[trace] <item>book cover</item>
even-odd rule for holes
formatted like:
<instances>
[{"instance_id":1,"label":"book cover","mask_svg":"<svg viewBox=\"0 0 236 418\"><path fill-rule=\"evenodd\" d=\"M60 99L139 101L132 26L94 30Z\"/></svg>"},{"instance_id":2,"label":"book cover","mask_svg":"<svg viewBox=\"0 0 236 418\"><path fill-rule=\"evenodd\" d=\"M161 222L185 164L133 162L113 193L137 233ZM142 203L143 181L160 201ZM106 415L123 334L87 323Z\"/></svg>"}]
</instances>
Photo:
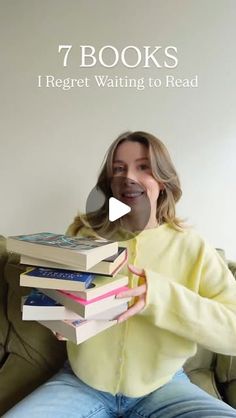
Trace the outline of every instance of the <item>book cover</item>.
<instances>
[{"instance_id":1,"label":"book cover","mask_svg":"<svg viewBox=\"0 0 236 418\"><path fill-rule=\"evenodd\" d=\"M122 269L125 264L127 260L127 248L119 247L117 253L112 256L105 259L98 263L94 266L86 271L90 273L98 274L103 275L114 276ZM20 263L29 266L39 266L57 269L71 270L71 266L57 263L27 256L21 255L20 259ZM74 266L74 270L82 272L84 267L78 266L76 269Z\"/></svg>"},{"instance_id":2,"label":"book cover","mask_svg":"<svg viewBox=\"0 0 236 418\"><path fill-rule=\"evenodd\" d=\"M78 297L71 293L59 290L49 289L39 289L39 291L45 294L59 303L63 304L66 307L79 315L85 319L89 319L96 315L109 309L114 308L125 303L129 302L132 298L126 298L116 299L115 295L123 291L128 290L128 286L122 286L103 295L90 300L89 301Z\"/></svg>"},{"instance_id":3,"label":"book cover","mask_svg":"<svg viewBox=\"0 0 236 418\"><path fill-rule=\"evenodd\" d=\"M35 289L34 288L28 296L22 297L22 320L27 320L84 320L81 316L72 311L67 308L41 292ZM123 303L123 304L113 308L107 310L96 315L93 319L100 320L112 320L129 308L127 303Z\"/></svg>"},{"instance_id":4,"label":"book cover","mask_svg":"<svg viewBox=\"0 0 236 418\"><path fill-rule=\"evenodd\" d=\"M51 261L54 261L60 264L70 264L71 267L80 265L86 270L90 268L102 260L104 258L116 254L118 250L118 246L117 242L99 240L95 240L91 238L71 237L61 234L56 234L48 232L42 232L38 233L26 235L11 236L7 238L7 250L30 256L40 258Z\"/></svg>"},{"instance_id":5,"label":"book cover","mask_svg":"<svg viewBox=\"0 0 236 418\"><path fill-rule=\"evenodd\" d=\"M82 319L82 317L66 308L62 305L46 295L36 290L32 290L28 296L22 298L22 319L25 320L75 320Z\"/></svg>"},{"instance_id":6,"label":"book cover","mask_svg":"<svg viewBox=\"0 0 236 418\"><path fill-rule=\"evenodd\" d=\"M96 275L89 273L82 273L74 271L59 269L55 269L39 267L28 269L26 272L20 274L20 286L32 287L36 288L39 287L59 289L69 290L76 291L81 291L89 287Z\"/></svg>"}]
</instances>

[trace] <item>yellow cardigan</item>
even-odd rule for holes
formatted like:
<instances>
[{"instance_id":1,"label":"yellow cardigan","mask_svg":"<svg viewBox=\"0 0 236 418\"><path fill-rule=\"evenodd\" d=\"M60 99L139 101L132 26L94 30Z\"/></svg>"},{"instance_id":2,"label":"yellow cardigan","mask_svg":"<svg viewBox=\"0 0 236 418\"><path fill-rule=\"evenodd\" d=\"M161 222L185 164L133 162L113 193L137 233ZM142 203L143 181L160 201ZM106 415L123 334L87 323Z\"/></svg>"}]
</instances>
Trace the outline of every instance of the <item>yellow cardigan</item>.
<instances>
[{"instance_id":1,"label":"yellow cardigan","mask_svg":"<svg viewBox=\"0 0 236 418\"><path fill-rule=\"evenodd\" d=\"M177 231L166 223L157 228L145 230L133 239L120 243L127 246L129 263L145 270L147 281L147 292L146 305L143 311L128 320L101 333L78 346L70 342L67 343L68 357L74 373L83 381L94 388L114 394L121 393L131 397L138 397L149 393L168 382L183 365L188 358L194 355L198 344L216 352L232 355L236 355L236 281L219 255L192 229L186 229L182 232ZM138 278L129 272L130 287L138 285ZM126 266L121 273L128 274Z\"/></svg>"}]
</instances>

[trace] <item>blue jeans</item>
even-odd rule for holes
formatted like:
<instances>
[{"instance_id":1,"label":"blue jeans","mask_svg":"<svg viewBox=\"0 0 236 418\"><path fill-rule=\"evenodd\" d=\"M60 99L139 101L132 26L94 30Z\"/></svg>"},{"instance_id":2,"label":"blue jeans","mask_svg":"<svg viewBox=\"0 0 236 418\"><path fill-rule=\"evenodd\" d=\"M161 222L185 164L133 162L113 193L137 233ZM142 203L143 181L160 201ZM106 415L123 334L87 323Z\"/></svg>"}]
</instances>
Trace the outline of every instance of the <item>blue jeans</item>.
<instances>
[{"instance_id":1,"label":"blue jeans","mask_svg":"<svg viewBox=\"0 0 236 418\"><path fill-rule=\"evenodd\" d=\"M84 383L74 375L69 365L65 364L64 368L60 371L52 378L19 403L4 415L4 417L11 418L92 418L111 418L115 417L136 418L175 418L179 417L188 418L212 417L216 418L221 417L227 418L236 417L236 410L223 402L212 397L196 386L192 384L182 369L176 373L172 380L153 392L145 396L136 398L131 398L119 393L114 396L107 392L95 390Z\"/></svg>"}]
</instances>

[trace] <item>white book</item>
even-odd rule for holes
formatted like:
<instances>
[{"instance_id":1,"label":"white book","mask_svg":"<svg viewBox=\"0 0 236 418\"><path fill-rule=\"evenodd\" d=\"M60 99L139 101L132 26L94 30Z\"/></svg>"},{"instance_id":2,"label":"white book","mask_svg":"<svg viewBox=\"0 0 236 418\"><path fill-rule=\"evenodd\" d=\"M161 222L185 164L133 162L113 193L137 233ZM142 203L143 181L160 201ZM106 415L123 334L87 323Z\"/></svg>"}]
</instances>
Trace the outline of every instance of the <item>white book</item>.
<instances>
[{"instance_id":1,"label":"white book","mask_svg":"<svg viewBox=\"0 0 236 418\"><path fill-rule=\"evenodd\" d=\"M103 331L117 324L117 320L106 321L102 321L90 320L88 321L85 320L81 321L37 321L44 326L50 329L54 332L58 333L69 340L77 344L81 343L85 341Z\"/></svg>"},{"instance_id":2,"label":"white book","mask_svg":"<svg viewBox=\"0 0 236 418\"><path fill-rule=\"evenodd\" d=\"M127 249L125 248L119 247L117 253L112 256L105 259L101 261L91 268L86 270L87 273L92 273L102 275L114 276L122 269L125 264L127 260ZM25 255L21 255L20 259L20 263L29 266L35 266L46 267L56 269L73 270L81 272L83 271L83 267L78 265L77 267L73 266L73 268L69 265L56 263L52 261L44 260L38 258L30 257Z\"/></svg>"},{"instance_id":3,"label":"white book","mask_svg":"<svg viewBox=\"0 0 236 418\"><path fill-rule=\"evenodd\" d=\"M54 262L60 264L70 265L72 269L79 266L83 268L83 270L87 270L104 259L118 253L118 243L104 240L96 240L91 238L75 237L70 237L65 235L46 232L40 232L40 233L25 235L11 236L7 238L7 250L31 257Z\"/></svg>"},{"instance_id":4,"label":"white book","mask_svg":"<svg viewBox=\"0 0 236 418\"><path fill-rule=\"evenodd\" d=\"M71 310L81 316L85 319L90 319L103 312L109 309L117 307L121 305L130 301L132 297L124 298L116 298L116 294L122 291L125 291L129 289L126 285L120 288L113 290L104 295L94 299L87 301L78 297L71 293L60 290L50 289L39 289L39 291L45 294L59 303L63 305L68 309Z\"/></svg>"},{"instance_id":5,"label":"white book","mask_svg":"<svg viewBox=\"0 0 236 418\"><path fill-rule=\"evenodd\" d=\"M22 319L26 320L84 320L81 316L63 306L39 291L33 290L30 295L22 297ZM93 318L97 320L110 320L115 318L128 309L128 303L123 303L123 304L100 313Z\"/></svg>"}]
</instances>

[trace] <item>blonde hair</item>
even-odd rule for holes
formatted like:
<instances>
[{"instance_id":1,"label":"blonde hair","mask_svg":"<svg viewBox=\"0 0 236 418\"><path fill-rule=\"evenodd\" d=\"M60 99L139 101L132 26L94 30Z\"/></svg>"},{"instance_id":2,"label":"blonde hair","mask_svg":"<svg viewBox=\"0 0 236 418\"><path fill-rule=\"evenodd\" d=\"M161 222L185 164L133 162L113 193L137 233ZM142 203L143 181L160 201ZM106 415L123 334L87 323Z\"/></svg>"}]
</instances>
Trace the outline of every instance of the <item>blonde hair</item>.
<instances>
[{"instance_id":1,"label":"blonde hair","mask_svg":"<svg viewBox=\"0 0 236 418\"><path fill-rule=\"evenodd\" d=\"M162 184L163 188L158 197L156 212L156 216L158 224L167 223L177 230L182 230L183 226L182 221L176 217L175 205L179 200L182 194L179 178L168 151L164 144L160 140L150 133L139 131L132 132L128 131L120 135L110 146L105 157L97 182L97 188L101 190L105 196L106 200L103 206L96 211L85 214L78 214L69 228L69 234L76 235L82 227L92 228L93 232L90 235L99 236L99 232L111 236L120 225L119 220L111 223L108 218L108 203L109 199L112 195L110 180L113 175L113 161L115 152L118 146L125 141L137 142L142 144L148 148L152 174L159 184Z\"/></svg>"}]
</instances>

